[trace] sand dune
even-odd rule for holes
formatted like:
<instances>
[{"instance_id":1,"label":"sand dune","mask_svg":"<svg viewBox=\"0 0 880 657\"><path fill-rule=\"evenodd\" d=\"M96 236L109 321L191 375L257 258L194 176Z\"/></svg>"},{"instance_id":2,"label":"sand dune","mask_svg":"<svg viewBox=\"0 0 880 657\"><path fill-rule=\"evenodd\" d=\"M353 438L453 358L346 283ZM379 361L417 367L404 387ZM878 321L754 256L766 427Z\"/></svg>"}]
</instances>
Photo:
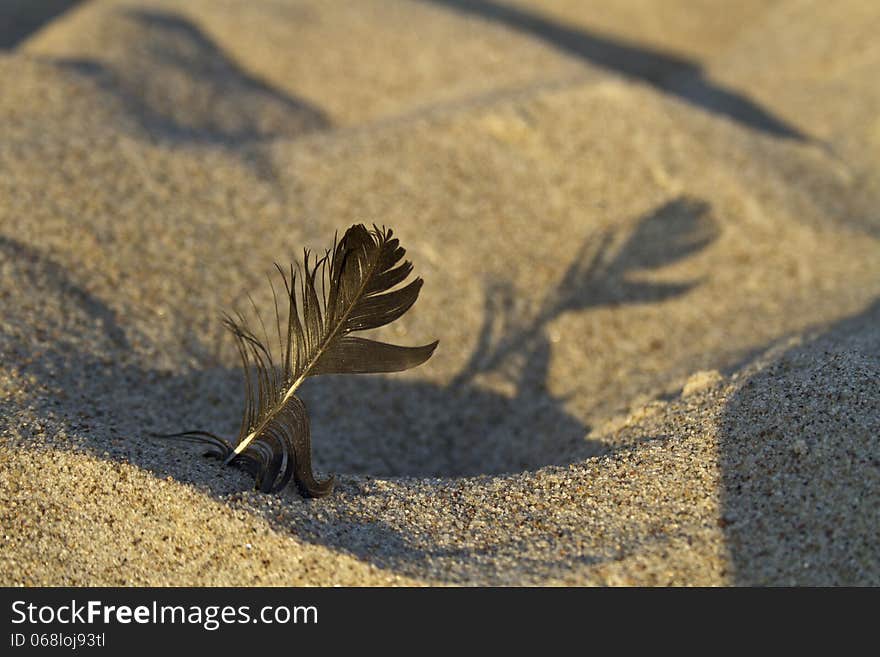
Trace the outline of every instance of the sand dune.
<instances>
[{"instance_id":1,"label":"sand dune","mask_svg":"<svg viewBox=\"0 0 880 657\"><path fill-rule=\"evenodd\" d=\"M880 581L878 325L880 245L875 49L867 36L880 17L871 3L741 3L606 3L409 0L358 2L116 2L92 0L23 24L0 55L0 200L0 514L5 531L0 570L4 584L876 584ZM248 475L201 457L198 450L149 440L148 434L198 426L231 435L237 428L241 386L236 354L219 325L220 310L273 302L264 277L273 264L330 244L334 233L359 220L392 226L425 282L418 305L380 335L399 343L441 342L430 362L403 375L312 378L302 390L311 412L316 468L337 474L338 490L326 500L306 501L293 489L272 497L253 492Z\"/></svg>"}]
</instances>

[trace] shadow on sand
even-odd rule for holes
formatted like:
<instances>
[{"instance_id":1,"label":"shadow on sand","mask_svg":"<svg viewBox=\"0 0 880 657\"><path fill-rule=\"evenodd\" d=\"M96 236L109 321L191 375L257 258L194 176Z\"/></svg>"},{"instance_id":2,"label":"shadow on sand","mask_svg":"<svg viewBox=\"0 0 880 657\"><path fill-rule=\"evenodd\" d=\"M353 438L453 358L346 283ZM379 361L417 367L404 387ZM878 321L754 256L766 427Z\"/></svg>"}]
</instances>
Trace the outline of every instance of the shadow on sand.
<instances>
[{"instance_id":1,"label":"shadow on sand","mask_svg":"<svg viewBox=\"0 0 880 657\"><path fill-rule=\"evenodd\" d=\"M83 0L3 0L0 4L0 51L13 49L46 24L81 3Z\"/></svg>"},{"instance_id":2,"label":"shadow on sand","mask_svg":"<svg viewBox=\"0 0 880 657\"><path fill-rule=\"evenodd\" d=\"M132 35L124 45L125 61L123 66L109 65L95 59L73 58L53 60L56 64L92 79L108 94L120 100L124 108L150 138L174 146L203 145L221 147L253 164L261 175L272 180L276 179L270 160L258 149L262 143L280 137L294 137L330 128L332 123L323 111L308 102L281 91L241 67L231 54L227 53L192 22L175 14L152 11L130 10L118 13L120 38L131 30Z\"/></svg>"},{"instance_id":3,"label":"shadow on sand","mask_svg":"<svg viewBox=\"0 0 880 657\"><path fill-rule=\"evenodd\" d=\"M419 0L488 20L539 39L564 53L578 57L591 64L648 84L699 108L728 118L746 126L775 136L803 141L810 139L795 127L774 115L741 93L725 88L706 77L699 63L693 60L581 29L573 28L525 9L489 0Z\"/></svg>"}]
</instances>

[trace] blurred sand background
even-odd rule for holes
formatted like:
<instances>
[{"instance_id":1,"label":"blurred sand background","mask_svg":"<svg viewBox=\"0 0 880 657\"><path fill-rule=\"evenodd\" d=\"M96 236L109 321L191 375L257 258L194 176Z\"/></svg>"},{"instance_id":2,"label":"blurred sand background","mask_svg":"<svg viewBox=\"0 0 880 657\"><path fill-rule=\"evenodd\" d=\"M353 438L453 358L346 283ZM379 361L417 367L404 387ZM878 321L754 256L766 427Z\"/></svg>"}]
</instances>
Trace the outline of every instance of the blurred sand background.
<instances>
[{"instance_id":1,"label":"blurred sand background","mask_svg":"<svg viewBox=\"0 0 880 657\"><path fill-rule=\"evenodd\" d=\"M622 585L880 584L880 40L880 3L871 1L571 0L207 0L147 2L12 0L0 14L0 585L240 585L599 584ZM427 365L399 375L314 378L302 388L311 414L315 467L337 476L337 491L326 500L304 501L293 488L273 497L255 493L248 475L202 457L198 449L150 440L147 434L200 427L233 436L242 402L237 356L220 327L219 313L246 303L272 304L265 273L359 221L392 226L426 284L414 309L379 335L401 344L441 343Z\"/></svg>"}]
</instances>

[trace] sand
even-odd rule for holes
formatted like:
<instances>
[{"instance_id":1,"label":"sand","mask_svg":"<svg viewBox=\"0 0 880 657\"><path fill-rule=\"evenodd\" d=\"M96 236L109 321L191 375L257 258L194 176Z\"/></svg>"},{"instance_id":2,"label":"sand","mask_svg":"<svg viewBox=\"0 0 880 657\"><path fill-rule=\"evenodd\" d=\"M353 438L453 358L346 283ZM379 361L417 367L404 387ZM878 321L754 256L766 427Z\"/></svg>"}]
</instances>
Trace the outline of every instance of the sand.
<instances>
[{"instance_id":1,"label":"sand","mask_svg":"<svg viewBox=\"0 0 880 657\"><path fill-rule=\"evenodd\" d=\"M90 0L59 11L60 2L28 3L30 14L0 34L0 300L0 585L880 585L880 158L877 33L880 8L869 2L716 2L505 2L488 0L119 2ZM413 310L376 334L400 345L441 340L431 361L403 374L313 378L301 390L311 414L315 468L338 478L333 496L306 501L292 488L274 496L254 492L248 474L206 458L195 448L153 440L149 433L201 428L234 436L242 403L241 373L218 314L254 300L268 310L273 301L265 277L272 265L332 243L333 233L359 221L392 226L426 284Z\"/></svg>"}]
</instances>

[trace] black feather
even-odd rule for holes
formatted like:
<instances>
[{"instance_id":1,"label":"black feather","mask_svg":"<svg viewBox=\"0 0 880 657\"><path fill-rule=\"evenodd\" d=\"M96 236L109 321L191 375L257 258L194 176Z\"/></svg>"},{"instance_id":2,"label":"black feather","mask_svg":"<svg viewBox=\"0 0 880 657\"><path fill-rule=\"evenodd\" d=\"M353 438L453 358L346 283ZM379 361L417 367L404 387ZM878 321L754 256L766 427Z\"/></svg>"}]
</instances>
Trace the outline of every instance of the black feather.
<instances>
[{"instance_id":1,"label":"black feather","mask_svg":"<svg viewBox=\"0 0 880 657\"><path fill-rule=\"evenodd\" d=\"M437 342L417 347L405 347L347 335L353 332L383 326L401 317L417 300L422 284L420 277L395 290L413 271L409 261L399 264L405 253L390 229L352 225L323 257L314 257L306 249L301 267L290 266L289 273L277 265L287 301L286 330L282 330L282 318L274 285L272 289L275 308L278 351L276 355L263 319L252 301L263 337L252 330L242 315L224 317L224 325L234 336L242 364L245 382L245 402L236 444L202 430L164 436L205 443L228 464L239 463L255 476L257 489L267 493L282 490L292 477L305 496L324 497L332 491L332 477L319 482L312 473L310 425L306 408L295 392L307 377L320 374L381 373L402 371L424 363L436 348Z\"/></svg>"}]
</instances>

